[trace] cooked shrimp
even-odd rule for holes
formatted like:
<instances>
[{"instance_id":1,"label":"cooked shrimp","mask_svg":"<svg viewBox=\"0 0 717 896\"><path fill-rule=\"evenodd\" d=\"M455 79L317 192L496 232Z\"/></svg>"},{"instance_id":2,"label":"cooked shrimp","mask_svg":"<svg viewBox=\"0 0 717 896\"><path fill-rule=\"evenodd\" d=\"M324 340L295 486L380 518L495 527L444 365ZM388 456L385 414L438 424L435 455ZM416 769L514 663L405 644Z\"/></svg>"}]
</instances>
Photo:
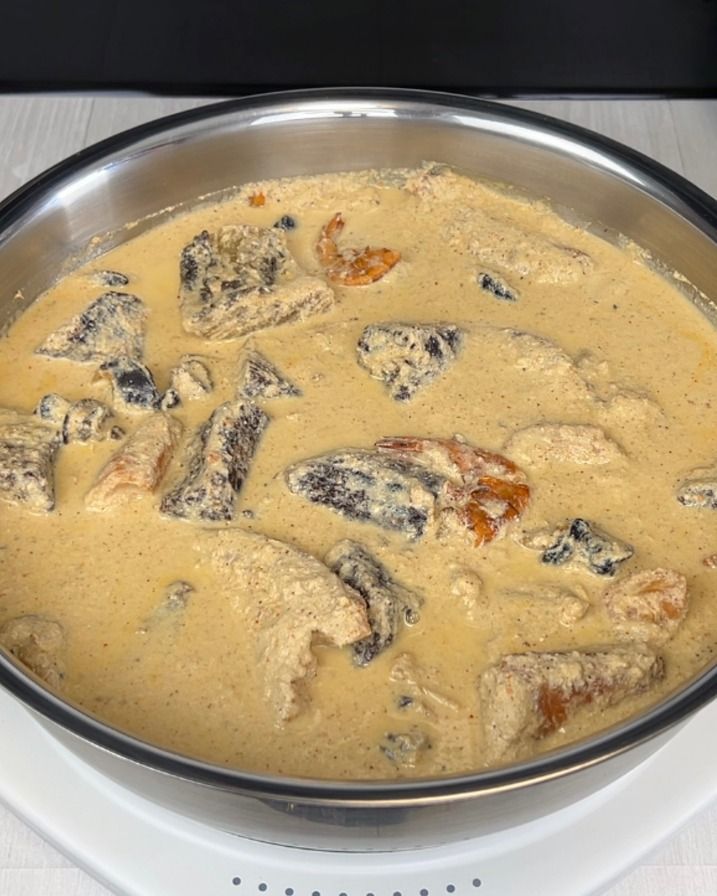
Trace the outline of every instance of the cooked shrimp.
<instances>
[{"instance_id":1,"label":"cooked shrimp","mask_svg":"<svg viewBox=\"0 0 717 896\"><path fill-rule=\"evenodd\" d=\"M323 227L316 248L320 263L325 268L328 279L333 282L347 286L367 285L378 280L394 267L401 258L400 253L390 249L366 247L362 250L350 249L339 250L336 240L345 225L341 213L336 213L330 221Z\"/></svg>"},{"instance_id":2,"label":"cooked shrimp","mask_svg":"<svg viewBox=\"0 0 717 896\"><path fill-rule=\"evenodd\" d=\"M447 478L439 502L438 517L455 516L461 524L474 533L476 546L494 540L506 525L519 517L527 505L530 494L523 472L507 458L475 447L456 439L434 439L407 437L397 437L381 440L375 444L379 452L391 452L429 467Z\"/></svg>"}]
</instances>

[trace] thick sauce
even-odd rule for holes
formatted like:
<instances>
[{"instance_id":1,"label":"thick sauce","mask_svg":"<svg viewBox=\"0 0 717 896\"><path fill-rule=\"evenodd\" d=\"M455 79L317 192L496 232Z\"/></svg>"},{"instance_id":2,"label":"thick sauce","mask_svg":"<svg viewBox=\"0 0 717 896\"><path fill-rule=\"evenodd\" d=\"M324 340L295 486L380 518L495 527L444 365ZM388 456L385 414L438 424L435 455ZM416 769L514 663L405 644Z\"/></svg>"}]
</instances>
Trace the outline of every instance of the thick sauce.
<instances>
[{"instance_id":1,"label":"thick sauce","mask_svg":"<svg viewBox=\"0 0 717 896\"><path fill-rule=\"evenodd\" d=\"M97 367L33 354L39 343L102 293L91 271L121 270L149 309L144 359L163 390L179 357L189 352L208 359L215 391L170 412L185 425L183 439L157 492L105 513L87 510L84 497L118 444L112 440L62 446L56 464L56 508L45 515L0 502L2 569L0 621L33 613L59 621L66 633L64 695L114 725L179 752L246 769L318 777L371 778L452 773L482 768L487 758L477 683L482 671L508 653L570 649L615 643L615 631L600 602L610 581L583 569L547 565L521 542L522 534L580 516L635 548L617 576L662 566L687 576L690 611L675 636L657 649L665 658L666 678L647 692L598 712L585 705L563 727L531 745L536 751L552 748L610 724L665 695L713 659L717 645L716 572L701 561L717 550L717 512L678 503L676 488L694 470L717 462L717 335L708 321L670 284L649 270L634 251L622 250L564 222L549 210L455 175L412 175L367 173L269 183L246 189L230 200L192 211L135 238L57 283L18 320L0 346L0 406L30 413L45 393L110 400L106 382L93 378ZM623 453L604 465L520 461L531 487L531 500L522 518L491 543L476 547L467 539L409 539L367 523L354 522L289 492L282 471L295 462L342 448L368 448L385 436L463 437L471 444L502 453L515 431L542 422L599 426ZM314 645L318 666L301 713L280 725L270 709L243 607L249 598L208 561L216 531L239 527L286 541L320 558L342 537L362 543L404 585L422 594L420 622L401 629L393 644L363 668L352 664L350 650ZM314 248L322 227L339 210L347 223L340 240L351 246L385 246L401 252L401 262L368 287L335 286L338 301L331 311L227 341L207 340L184 332L177 303L180 252L200 231L243 222L269 227L287 213L298 223L286 236L293 256L306 271L322 276ZM177 480L185 442L217 405L235 396L241 348L248 342L301 387L303 395L261 403L271 418L238 499L234 522L205 527L159 514L159 498ZM398 401L356 361L356 344L366 324L390 321L457 324L465 333L456 362L407 402ZM424 685L437 695L430 718L407 719L389 677L393 664L405 652L418 664ZM570 622L513 594L536 585L566 587L590 603L584 617ZM593 264L565 282L550 282L539 262L547 242L588 255ZM414 763L396 764L379 747L386 736L417 724L432 744ZM187 580L195 589L178 619L170 625L146 626L170 582ZM488 266L475 253L485 215L516 243L515 258L495 250ZM562 350L558 360L517 355L506 328L545 337ZM516 302L499 299L476 282L484 270L496 271L520 292ZM144 417L117 410L117 420L130 434ZM247 201L259 189L267 199L260 207ZM533 260L521 269L521 252Z\"/></svg>"}]
</instances>

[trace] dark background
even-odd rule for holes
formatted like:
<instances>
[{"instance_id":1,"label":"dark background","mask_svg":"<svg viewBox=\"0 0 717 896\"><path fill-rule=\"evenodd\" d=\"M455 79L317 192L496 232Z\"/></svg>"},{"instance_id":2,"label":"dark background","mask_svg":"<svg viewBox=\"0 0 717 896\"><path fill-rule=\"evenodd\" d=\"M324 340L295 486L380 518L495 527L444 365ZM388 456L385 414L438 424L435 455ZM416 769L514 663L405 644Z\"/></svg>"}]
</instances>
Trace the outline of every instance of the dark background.
<instances>
[{"instance_id":1,"label":"dark background","mask_svg":"<svg viewBox=\"0 0 717 896\"><path fill-rule=\"evenodd\" d=\"M180 94L236 94L285 87L368 85L437 88L492 95L564 93L614 94L711 95L717 91L717 0L512 0L487 2L451 0L386 2L266 0L53 0L0 0L0 90L93 89L137 89Z\"/></svg>"}]
</instances>

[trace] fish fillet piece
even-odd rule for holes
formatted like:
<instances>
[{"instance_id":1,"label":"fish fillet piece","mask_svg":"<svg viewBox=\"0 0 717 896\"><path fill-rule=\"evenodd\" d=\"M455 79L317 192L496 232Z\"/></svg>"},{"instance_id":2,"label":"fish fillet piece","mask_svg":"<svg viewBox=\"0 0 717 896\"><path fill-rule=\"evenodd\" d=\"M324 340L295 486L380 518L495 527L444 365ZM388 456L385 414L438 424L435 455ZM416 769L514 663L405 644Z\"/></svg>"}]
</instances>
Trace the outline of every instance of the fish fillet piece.
<instances>
[{"instance_id":1,"label":"fish fillet piece","mask_svg":"<svg viewBox=\"0 0 717 896\"><path fill-rule=\"evenodd\" d=\"M486 330L486 334L497 341L505 355L505 361L526 372L546 374L552 377L559 377L574 381L585 387L577 365L573 358L556 343L548 338L530 332L509 328L497 329L491 328Z\"/></svg>"},{"instance_id":2,"label":"fish fillet piece","mask_svg":"<svg viewBox=\"0 0 717 896\"><path fill-rule=\"evenodd\" d=\"M303 394L298 387L280 372L276 366L258 351L249 349L244 352L239 374L238 394L252 399L257 398L271 399L285 397L299 397Z\"/></svg>"},{"instance_id":3,"label":"fish fillet piece","mask_svg":"<svg viewBox=\"0 0 717 896\"><path fill-rule=\"evenodd\" d=\"M539 423L522 429L514 433L504 446L504 451L513 459L526 465L543 465L553 463L581 465L605 465L624 457L622 449L598 426L582 424Z\"/></svg>"},{"instance_id":4,"label":"fish fillet piece","mask_svg":"<svg viewBox=\"0 0 717 896\"><path fill-rule=\"evenodd\" d=\"M229 533L219 533L211 562L220 573L223 581L236 590L246 615L247 624L253 634L260 671L264 684L266 698L273 708L278 722L282 723L298 715L306 701L305 685L316 674L317 662L311 646L320 643L340 648L371 636L364 600L322 562L292 545L260 535L234 530Z\"/></svg>"},{"instance_id":5,"label":"fish fillet piece","mask_svg":"<svg viewBox=\"0 0 717 896\"><path fill-rule=\"evenodd\" d=\"M419 620L418 611L423 601L419 595L393 580L386 568L363 546L351 540L343 540L335 545L326 555L325 562L345 584L361 595L366 605L372 634L353 645L354 662L362 667L392 644L403 623L414 624Z\"/></svg>"},{"instance_id":6,"label":"fish fillet piece","mask_svg":"<svg viewBox=\"0 0 717 896\"><path fill-rule=\"evenodd\" d=\"M0 626L0 644L41 679L54 688L60 688L65 672L64 654L65 646L65 635L63 627L57 622L40 615L29 614L10 619Z\"/></svg>"},{"instance_id":7,"label":"fish fillet piece","mask_svg":"<svg viewBox=\"0 0 717 896\"><path fill-rule=\"evenodd\" d=\"M591 273L594 268L594 262L588 254L574 247L557 242L535 231L528 231L508 221L495 217L477 209L467 209L448 229L449 244L461 251L466 251L477 258L482 264L510 272L522 278L527 277L538 283L557 285L575 283Z\"/></svg>"},{"instance_id":8,"label":"fish fillet piece","mask_svg":"<svg viewBox=\"0 0 717 896\"><path fill-rule=\"evenodd\" d=\"M188 354L182 356L179 362L172 370L170 376L170 386L162 397L160 406L165 410L171 409L190 401L201 400L214 391L214 385L210 371L205 359L195 355Z\"/></svg>"},{"instance_id":9,"label":"fish fillet piece","mask_svg":"<svg viewBox=\"0 0 717 896\"><path fill-rule=\"evenodd\" d=\"M608 534L589 521L579 518L575 518L563 525L559 525L555 530L543 530L525 535L522 540L523 545L529 548L541 550L541 562L547 565L586 569L592 573L602 576L614 576L621 564L633 556L634 550L631 546Z\"/></svg>"},{"instance_id":10,"label":"fish fillet piece","mask_svg":"<svg viewBox=\"0 0 717 896\"><path fill-rule=\"evenodd\" d=\"M682 482L678 488L676 496L678 501L684 506L701 508L713 510L717 509L717 469L697 470L692 473L690 478Z\"/></svg>"},{"instance_id":11,"label":"fish fillet piece","mask_svg":"<svg viewBox=\"0 0 717 896\"><path fill-rule=\"evenodd\" d=\"M105 293L95 300L80 314L51 334L35 351L39 354L81 362L103 361L109 358L121 356L140 358L143 351L145 325L147 314L145 307L141 300L132 294L111 291Z\"/></svg>"},{"instance_id":12,"label":"fish fillet piece","mask_svg":"<svg viewBox=\"0 0 717 896\"><path fill-rule=\"evenodd\" d=\"M517 756L534 741L560 728L570 720L581 706L606 707L617 703L631 695L642 693L664 676L665 667L663 659L649 650L616 647L597 650L515 654L505 656L482 674L479 684L482 720L487 746L486 760L493 762Z\"/></svg>"},{"instance_id":13,"label":"fish fillet piece","mask_svg":"<svg viewBox=\"0 0 717 896\"><path fill-rule=\"evenodd\" d=\"M321 279L306 275L291 256L284 231L276 228L262 228L247 224L226 225L213 233L202 231L182 251L180 262L180 289L179 296L183 325L187 332L209 339L233 339L250 332L305 318L329 310L335 302L333 290Z\"/></svg>"},{"instance_id":14,"label":"fish fillet piece","mask_svg":"<svg viewBox=\"0 0 717 896\"><path fill-rule=\"evenodd\" d=\"M101 270L93 272L89 275L92 280L100 286L115 287L123 287L129 285L130 279L125 273L111 270Z\"/></svg>"},{"instance_id":15,"label":"fish fillet piece","mask_svg":"<svg viewBox=\"0 0 717 896\"><path fill-rule=\"evenodd\" d=\"M518 301L520 297L519 292L505 280L494 273L485 271L480 271L477 276L477 283L483 290L489 293L499 300L514 302Z\"/></svg>"},{"instance_id":16,"label":"fish fillet piece","mask_svg":"<svg viewBox=\"0 0 717 896\"><path fill-rule=\"evenodd\" d=\"M34 412L40 419L54 425L60 433L63 444L78 442L102 441L108 438L120 438L123 434L120 428L111 424L115 414L107 405L93 398L85 398L72 402L55 393L49 393L42 397Z\"/></svg>"},{"instance_id":17,"label":"fish fillet piece","mask_svg":"<svg viewBox=\"0 0 717 896\"><path fill-rule=\"evenodd\" d=\"M477 546L491 541L503 533L505 527L520 516L528 502L530 491L522 471L506 458L471 445L459 438L437 439L408 436L385 438L376 443L374 452L357 449L349 449L298 463L287 469L285 476L290 490L314 503L324 505L352 520L370 522L383 528L400 532L412 540L420 538L429 526L436 522L436 537L469 536Z\"/></svg>"},{"instance_id":18,"label":"fish fillet piece","mask_svg":"<svg viewBox=\"0 0 717 896\"><path fill-rule=\"evenodd\" d=\"M635 573L618 580L603 592L602 601L609 617L621 635L632 641L642 641L657 645L664 643L673 636L685 618L688 607L687 579L680 573L672 569L656 568Z\"/></svg>"},{"instance_id":19,"label":"fish fillet piece","mask_svg":"<svg viewBox=\"0 0 717 896\"><path fill-rule=\"evenodd\" d=\"M297 463L286 470L285 477L290 490L313 503L325 506L353 521L370 522L390 530L401 532L410 539L420 538L433 521L435 500L444 482L443 477L418 464L399 458L359 449L347 449Z\"/></svg>"},{"instance_id":20,"label":"fish fillet piece","mask_svg":"<svg viewBox=\"0 0 717 896\"><path fill-rule=\"evenodd\" d=\"M54 461L61 441L56 428L43 422L33 415L26 415L10 410L0 409L0 498L10 503L20 505L32 511L47 512L55 507Z\"/></svg>"},{"instance_id":21,"label":"fish fillet piece","mask_svg":"<svg viewBox=\"0 0 717 896\"><path fill-rule=\"evenodd\" d=\"M462 340L462 333L458 327L447 324L411 324L395 322L391 323L371 324L364 329L357 344L358 361L373 377L384 382L392 398L397 401L408 401L422 388L441 376L456 360Z\"/></svg>"},{"instance_id":22,"label":"fish fillet piece","mask_svg":"<svg viewBox=\"0 0 717 896\"><path fill-rule=\"evenodd\" d=\"M235 499L245 480L262 435L270 419L257 405L247 399L221 404L198 430L189 446L185 463L187 472L183 480L165 495L161 503L161 512L167 515L194 521L227 521L233 519L235 510Z\"/></svg>"},{"instance_id":23,"label":"fish fillet piece","mask_svg":"<svg viewBox=\"0 0 717 896\"><path fill-rule=\"evenodd\" d=\"M157 409L160 404L160 395L155 384L153 376L148 367L138 360L127 356L121 356L109 359L100 366L97 376L102 379L108 379L111 385L114 401L124 410L128 412Z\"/></svg>"},{"instance_id":24,"label":"fish fillet piece","mask_svg":"<svg viewBox=\"0 0 717 896\"><path fill-rule=\"evenodd\" d=\"M95 483L85 497L85 506L94 511L107 511L155 491L166 471L181 433L181 424L166 414L156 413L150 416L127 440L120 450L110 459L100 472Z\"/></svg>"}]
</instances>

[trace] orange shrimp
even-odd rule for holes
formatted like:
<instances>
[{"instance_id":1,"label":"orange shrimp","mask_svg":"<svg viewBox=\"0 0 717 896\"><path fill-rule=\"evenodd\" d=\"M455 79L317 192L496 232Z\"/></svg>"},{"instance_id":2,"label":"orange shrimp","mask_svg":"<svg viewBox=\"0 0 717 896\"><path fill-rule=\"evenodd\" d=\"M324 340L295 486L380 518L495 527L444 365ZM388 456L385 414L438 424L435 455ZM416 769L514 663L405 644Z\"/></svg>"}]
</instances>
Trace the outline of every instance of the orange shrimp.
<instances>
[{"instance_id":1,"label":"orange shrimp","mask_svg":"<svg viewBox=\"0 0 717 896\"><path fill-rule=\"evenodd\" d=\"M401 258L400 253L390 249L366 247L362 250L350 249L339 250L336 240L346 224L340 212L336 214L322 229L316 248L319 261L326 271L329 280L340 285L349 286L367 285L378 280L394 267Z\"/></svg>"},{"instance_id":2,"label":"orange shrimp","mask_svg":"<svg viewBox=\"0 0 717 896\"><path fill-rule=\"evenodd\" d=\"M513 462L500 455L482 450L456 439L437 439L406 437L397 437L380 440L375 446L379 452L391 452L429 467L446 478L438 509L438 514L454 513L465 527L474 533L476 546L494 540L508 523L520 517L529 500L530 490L523 473Z\"/></svg>"}]
</instances>

